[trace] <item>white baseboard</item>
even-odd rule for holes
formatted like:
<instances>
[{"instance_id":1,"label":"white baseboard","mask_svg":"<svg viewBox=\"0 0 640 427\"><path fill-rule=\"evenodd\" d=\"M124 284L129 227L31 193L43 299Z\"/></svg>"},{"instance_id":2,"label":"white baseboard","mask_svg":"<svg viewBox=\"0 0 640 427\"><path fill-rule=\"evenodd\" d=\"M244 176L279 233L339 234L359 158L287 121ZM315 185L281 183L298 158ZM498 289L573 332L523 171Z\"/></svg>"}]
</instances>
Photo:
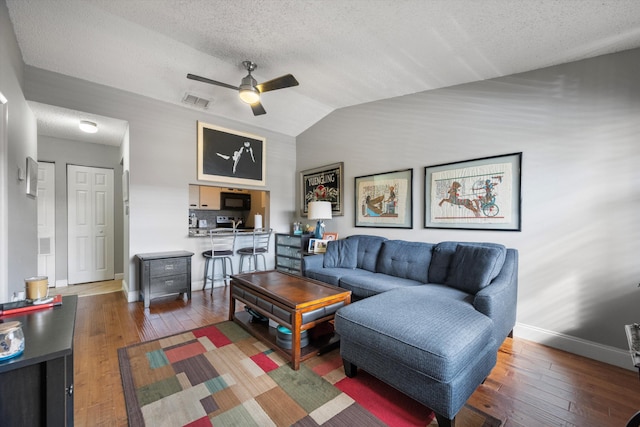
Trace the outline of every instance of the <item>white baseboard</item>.
<instances>
[{"instance_id":1,"label":"white baseboard","mask_svg":"<svg viewBox=\"0 0 640 427\"><path fill-rule=\"evenodd\" d=\"M592 359L623 368L636 371L629 351L585 340L560 333L539 328L534 326L517 323L514 329L514 336L525 339Z\"/></svg>"},{"instance_id":2,"label":"white baseboard","mask_svg":"<svg viewBox=\"0 0 640 427\"><path fill-rule=\"evenodd\" d=\"M124 273L116 273L114 276L114 280L123 280L124 278Z\"/></svg>"},{"instance_id":3,"label":"white baseboard","mask_svg":"<svg viewBox=\"0 0 640 427\"><path fill-rule=\"evenodd\" d=\"M64 280L56 280L55 283L55 287L64 287L68 286L68 280L66 279L62 279Z\"/></svg>"}]
</instances>

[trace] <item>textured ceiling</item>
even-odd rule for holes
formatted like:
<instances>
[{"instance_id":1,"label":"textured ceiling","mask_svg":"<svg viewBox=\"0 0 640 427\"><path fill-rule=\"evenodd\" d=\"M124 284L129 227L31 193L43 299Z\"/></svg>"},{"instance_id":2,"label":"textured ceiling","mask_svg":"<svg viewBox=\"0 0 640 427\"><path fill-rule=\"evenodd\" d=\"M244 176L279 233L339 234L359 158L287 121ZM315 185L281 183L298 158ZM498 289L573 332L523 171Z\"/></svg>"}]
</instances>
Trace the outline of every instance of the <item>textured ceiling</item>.
<instances>
[{"instance_id":1,"label":"textured ceiling","mask_svg":"<svg viewBox=\"0 0 640 427\"><path fill-rule=\"evenodd\" d=\"M38 134L48 136L70 140L109 145L120 146L124 138L128 125L126 121L116 119L45 104L32 101L27 102L36 117L38 122ZM82 120L92 121L98 125L98 132L93 134L86 133L79 129L79 122Z\"/></svg>"},{"instance_id":2,"label":"textured ceiling","mask_svg":"<svg viewBox=\"0 0 640 427\"><path fill-rule=\"evenodd\" d=\"M640 0L629 0L233 0L6 0L25 64L181 105L185 92L214 100L207 112L295 136L337 108L474 81L488 79L633 48L640 47ZM259 65L254 75L259 83L292 72L301 86L265 93L262 102L268 114L257 117L238 99L236 91L185 79L188 72L237 86L245 73L240 63L248 58Z\"/></svg>"}]
</instances>

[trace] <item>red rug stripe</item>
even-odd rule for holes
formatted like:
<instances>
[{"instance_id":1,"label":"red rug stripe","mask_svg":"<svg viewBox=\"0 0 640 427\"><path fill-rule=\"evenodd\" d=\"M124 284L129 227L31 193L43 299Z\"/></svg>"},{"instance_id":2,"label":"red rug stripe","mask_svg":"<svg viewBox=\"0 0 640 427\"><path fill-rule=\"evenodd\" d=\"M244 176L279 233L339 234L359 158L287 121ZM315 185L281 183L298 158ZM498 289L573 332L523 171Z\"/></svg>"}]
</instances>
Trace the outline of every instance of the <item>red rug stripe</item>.
<instances>
[{"instance_id":1,"label":"red rug stripe","mask_svg":"<svg viewBox=\"0 0 640 427\"><path fill-rule=\"evenodd\" d=\"M278 368L278 365L264 353L260 353L250 357L265 373L267 373Z\"/></svg>"},{"instance_id":2,"label":"red rug stripe","mask_svg":"<svg viewBox=\"0 0 640 427\"><path fill-rule=\"evenodd\" d=\"M208 416L206 416L185 425L184 427L212 427L212 424Z\"/></svg>"},{"instance_id":3,"label":"red rug stripe","mask_svg":"<svg viewBox=\"0 0 640 427\"><path fill-rule=\"evenodd\" d=\"M177 347L167 350L165 350L165 354L170 363L174 363L207 352L203 345L199 342L195 342L190 344Z\"/></svg>"},{"instance_id":4,"label":"red rug stripe","mask_svg":"<svg viewBox=\"0 0 640 427\"><path fill-rule=\"evenodd\" d=\"M193 331L194 335L198 338L205 336L218 348L227 345L231 344L231 340L228 338L214 326L210 326Z\"/></svg>"},{"instance_id":5,"label":"red rug stripe","mask_svg":"<svg viewBox=\"0 0 640 427\"><path fill-rule=\"evenodd\" d=\"M345 378L334 385L348 395L385 423L395 427L424 426L429 424L433 418L433 412L428 408L361 370L360 370L355 378Z\"/></svg>"}]
</instances>

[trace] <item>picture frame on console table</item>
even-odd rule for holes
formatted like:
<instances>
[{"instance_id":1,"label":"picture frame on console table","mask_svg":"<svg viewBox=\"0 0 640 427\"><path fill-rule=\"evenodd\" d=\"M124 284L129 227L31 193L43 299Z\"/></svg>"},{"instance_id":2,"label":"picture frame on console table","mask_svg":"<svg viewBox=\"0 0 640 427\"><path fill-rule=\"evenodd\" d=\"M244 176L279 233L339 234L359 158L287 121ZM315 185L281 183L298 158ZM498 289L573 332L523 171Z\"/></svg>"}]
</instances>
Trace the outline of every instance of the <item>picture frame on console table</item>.
<instances>
[{"instance_id":1,"label":"picture frame on console table","mask_svg":"<svg viewBox=\"0 0 640 427\"><path fill-rule=\"evenodd\" d=\"M344 216L344 190L343 186L344 166L344 162L340 162L324 166L306 170L300 171L300 187L301 191L300 198L301 203L300 210L300 215L304 217L308 217L308 203L312 201L327 201L331 202L332 208L332 216Z\"/></svg>"},{"instance_id":2,"label":"picture frame on console table","mask_svg":"<svg viewBox=\"0 0 640 427\"><path fill-rule=\"evenodd\" d=\"M425 191L424 228L482 230L521 231L521 174L522 152L425 167Z\"/></svg>"},{"instance_id":3,"label":"picture frame on console table","mask_svg":"<svg viewBox=\"0 0 640 427\"><path fill-rule=\"evenodd\" d=\"M197 126L197 180L212 181L233 184L242 184L264 186L266 182L266 138L255 135L232 130L198 121Z\"/></svg>"},{"instance_id":4,"label":"picture frame on console table","mask_svg":"<svg viewBox=\"0 0 640 427\"><path fill-rule=\"evenodd\" d=\"M357 177L355 179L355 227L394 228L406 228L411 229L413 225L412 187L413 175L413 168L396 171Z\"/></svg>"}]
</instances>

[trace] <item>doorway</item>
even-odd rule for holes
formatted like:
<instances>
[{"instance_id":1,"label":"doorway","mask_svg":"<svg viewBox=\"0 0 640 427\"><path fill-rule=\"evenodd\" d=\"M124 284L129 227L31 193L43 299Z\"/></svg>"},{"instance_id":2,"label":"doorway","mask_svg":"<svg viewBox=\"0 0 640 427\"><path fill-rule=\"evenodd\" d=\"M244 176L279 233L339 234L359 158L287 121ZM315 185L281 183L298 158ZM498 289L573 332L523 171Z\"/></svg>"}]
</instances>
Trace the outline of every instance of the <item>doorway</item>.
<instances>
[{"instance_id":1,"label":"doorway","mask_svg":"<svg viewBox=\"0 0 640 427\"><path fill-rule=\"evenodd\" d=\"M67 165L67 205L68 227L68 284L74 284L110 280L114 279L114 174L113 169L100 168L71 165Z\"/></svg>"},{"instance_id":2,"label":"doorway","mask_svg":"<svg viewBox=\"0 0 640 427\"><path fill-rule=\"evenodd\" d=\"M48 276L50 286L56 284L55 255L56 240L55 229L55 164L47 162L38 162L38 169L37 194L37 218L38 252L38 276Z\"/></svg>"}]
</instances>

